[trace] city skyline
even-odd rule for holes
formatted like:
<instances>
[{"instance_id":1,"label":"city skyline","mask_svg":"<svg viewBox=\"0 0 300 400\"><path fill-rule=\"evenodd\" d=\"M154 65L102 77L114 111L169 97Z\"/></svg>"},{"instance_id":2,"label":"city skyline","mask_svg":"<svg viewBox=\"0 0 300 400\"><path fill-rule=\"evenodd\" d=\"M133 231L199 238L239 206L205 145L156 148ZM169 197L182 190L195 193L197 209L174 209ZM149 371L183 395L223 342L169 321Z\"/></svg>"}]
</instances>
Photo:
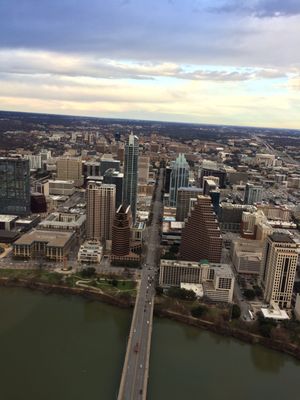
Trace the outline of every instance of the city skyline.
<instances>
[{"instance_id":1,"label":"city skyline","mask_svg":"<svg viewBox=\"0 0 300 400\"><path fill-rule=\"evenodd\" d=\"M56 0L36 7L35 1L27 1L25 6L14 0L0 5L1 22L0 33L0 95L1 109L19 111L149 120L290 128L299 128L300 96L300 61L297 55L300 17L300 4L294 0L284 1L200 1L190 0L183 3L175 0L157 2L118 0L107 3L89 0L83 4L69 0L62 3Z\"/></svg>"}]
</instances>

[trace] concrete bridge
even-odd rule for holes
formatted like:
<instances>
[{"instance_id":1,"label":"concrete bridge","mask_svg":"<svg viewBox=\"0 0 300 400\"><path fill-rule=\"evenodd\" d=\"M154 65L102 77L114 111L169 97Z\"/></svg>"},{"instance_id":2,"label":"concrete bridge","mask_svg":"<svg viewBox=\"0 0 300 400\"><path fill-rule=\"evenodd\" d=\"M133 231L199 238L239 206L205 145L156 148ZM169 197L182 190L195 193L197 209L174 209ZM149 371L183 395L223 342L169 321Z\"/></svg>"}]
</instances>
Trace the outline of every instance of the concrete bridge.
<instances>
[{"instance_id":1,"label":"concrete bridge","mask_svg":"<svg viewBox=\"0 0 300 400\"><path fill-rule=\"evenodd\" d=\"M151 346L151 339L153 319L153 311L155 292L155 279L158 269L160 238L160 218L162 214L162 202L161 198L164 176L164 169L161 168L152 210L153 214L152 222L150 227L145 260L141 273L141 279L137 294L128 341L126 353L118 395L118 400L146 400L149 371L149 362Z\"/></svg>"}]
</instances>

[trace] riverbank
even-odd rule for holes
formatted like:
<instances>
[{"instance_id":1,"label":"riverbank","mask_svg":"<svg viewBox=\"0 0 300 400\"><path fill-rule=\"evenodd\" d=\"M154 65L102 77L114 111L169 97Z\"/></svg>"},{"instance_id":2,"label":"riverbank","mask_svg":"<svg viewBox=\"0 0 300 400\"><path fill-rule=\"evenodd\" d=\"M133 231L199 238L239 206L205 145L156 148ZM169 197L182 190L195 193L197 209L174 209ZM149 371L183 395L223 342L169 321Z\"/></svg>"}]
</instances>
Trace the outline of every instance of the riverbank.
<instances>
[{"instance_id":1,"label":"riverbank","mask_svg":"<svg viewBox=\"0 0 300 400\"><path fill-rule=\"evenodd\" d=\"M295 344L261 336L257 334L244 329L240 329L223 322L217 321L212 322L207 320L193 317L182 312L177 312L167 308L163 309L160 304L156 304L154 308L154 315L161 318L167 318L183 324L207 330L220 335L234 338L243 342L250 344L259 344L273 350L281 352L300 360L300 347ZM45 294L55 293L64 295L68 294L79 296L91 300L98 301L115 306L129 309L134 307L135 298L124 294L113 295L105 293L101 293L95 288L91 286L81 287L73 287L40 282L29 279L10 278L0 277L0 287L17 287L40 291Z\"/></svg>"}]
</instances>

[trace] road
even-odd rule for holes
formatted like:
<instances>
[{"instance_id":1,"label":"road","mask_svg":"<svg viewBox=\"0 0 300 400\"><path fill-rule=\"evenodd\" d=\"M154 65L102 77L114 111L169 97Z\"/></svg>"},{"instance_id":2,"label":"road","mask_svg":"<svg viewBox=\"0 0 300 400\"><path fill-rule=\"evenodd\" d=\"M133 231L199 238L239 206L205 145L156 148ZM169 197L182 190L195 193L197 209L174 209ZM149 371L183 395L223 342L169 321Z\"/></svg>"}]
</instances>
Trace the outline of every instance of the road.
<instances>
[{"instance_id":1,"label":"road","mask_svg":"<svg viewBox=\"0 0 300 400\"><path fill-rule=\"evenodd\" d=\"M159 230L160 228L160 218L162 214L162 205L161 196L163 184L163 176L164 170L161 168L152 211L153 209L153 216L152 223L149 229L149 234L147 242L147 249L141 275L140 287L138 291L127 347L126 355L122 375L118 398L118 400L131 400L146 399L151 341L153 310L153 306L155 294L155 279L158 269L160 238Z\"/></svg>"}]
</instances>

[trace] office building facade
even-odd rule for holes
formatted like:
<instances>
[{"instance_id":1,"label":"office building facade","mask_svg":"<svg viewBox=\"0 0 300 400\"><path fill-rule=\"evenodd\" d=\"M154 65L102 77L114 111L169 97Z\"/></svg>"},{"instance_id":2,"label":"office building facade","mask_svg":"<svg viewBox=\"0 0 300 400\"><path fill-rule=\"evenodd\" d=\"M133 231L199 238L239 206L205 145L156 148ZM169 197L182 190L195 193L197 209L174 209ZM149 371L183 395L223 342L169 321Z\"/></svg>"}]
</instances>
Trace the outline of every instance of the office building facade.
<instances>
[{"instance_id":1,"label":"office building facade","mask_svg":"<svg viewBox=\"0 0 300 400\"><path fill-rule=\"evenodd\" d=\"M222 238L218 223L215 215L210 197L201 195L197 197L197 201L191 211L182 233L180 249L180 258L183 260L194 261L198 261L202 259L206 259L210 262L219 263L221 259L222 245Z\"/></svg>"},{"instance_id":2,"label":"office building facade","mask_svg":"<svg viewBox=\"0 0 300 400\"><path fill-rule=\"evenodd\" d=\"M298 258L298 245L290 235L285 233L274 232L274 233L268 236L265 243L261 267L260 277L264 292L264 300L270 304L277 304L281 309L290 308L291 304L293 289L296 273Z\"/></svg>"},{"instance_id":3,"label":"office building facade","mask_svg":"<svg viewBox=\"0 0 300 400\"><path fill-rule=\"evenodd\" d=\"M185 154L179 154L175 161L172 165L172 169L170 177L170 191L169 189L170 195L170 206L172 207L176 207L177 197L177 192L179 188L184 187L188 187L189 179L189 166L184 155Z\"/></svg>"},{"instance_id":4,"label":"office building facade","mask_svg":"<svg viewBox=\"0 0 300 400\"><path fill-rule=\"evenodd\" d=\"M193 187L180 187L178 190L177 194L176 213L176 220L179 221L184 221L188 216L190 209L191 199L193 198L197 198L197 196L202 194L203 190L199 188Z\"/></svg>"},{"instance_id":5,"label":"office building facade","mask_svg":"<svg viewBox=\"0 0 300 400\"><path fill-rule=\"evenodd\" d=\"M263 187L261 186L259 186L249 183L246 184L244 199L244 204L253 205L253 204L261 202L263 193Z\"/></svg>"},{"instance_id":6,"label":"office building facade","mask_svg":"<svg viewBox=\"0 0 300 400\"><path fill-rule=\"evenodd\" d=\"M130 205L132 214L133 221L135 221L137 204L138 177L138 168L139 150L138 137L131 133L126 143L125 148L124 170L123 191L123 202L126 207Z\"/></svg>"},{"instance_id":7,"label":"office building facade","mask_svg":"<svg viewBox=\"0 0 300 400\"><path fill-rule=\"evenodd\" d=\"M83 185L82 165L82 161L81 158L71 157L63 157L65 158L60 158L56 161L57 175L57 180L65 180L63 181L73 180L75 185L75 186L79 187Z\"/></svg>"},{"instance_id":8,"label":"office building facade","mask_svg":"<svg viewBox=\"0 0 300 400\"><path fill-rule=\"evenodd\" d=\"M0 157L0 214L21 215L25 215L30 214L30 206L31 202L30 195L30 173L29 160L18 158L4 158Z\"/></svg>"},{"instance_id":9,"label":"office building facade","mask_svg":"<svg viewBox=\"0 0 300 400\"><path fill-rule=\"evenodd\" d=\"M116 190L115 185L102 184L94 181L89 181L87 188L87 237L90 239L95 239L105 244L106 241L112 239L112 227L115 214L115 200Z\"/></svg>"}]
</instances>

